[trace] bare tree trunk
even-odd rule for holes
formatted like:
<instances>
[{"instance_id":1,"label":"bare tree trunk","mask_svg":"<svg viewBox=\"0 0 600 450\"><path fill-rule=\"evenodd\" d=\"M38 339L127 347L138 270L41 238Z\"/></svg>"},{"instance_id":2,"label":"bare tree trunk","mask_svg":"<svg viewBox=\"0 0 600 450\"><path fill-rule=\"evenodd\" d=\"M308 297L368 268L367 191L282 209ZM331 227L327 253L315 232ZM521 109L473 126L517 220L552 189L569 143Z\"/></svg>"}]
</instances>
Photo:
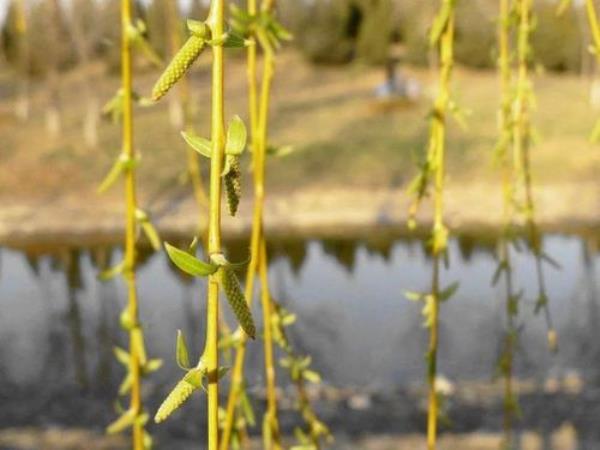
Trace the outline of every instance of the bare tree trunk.
<instances>
[{"instance_id":1,"label":"bare tree trunk","mask_svg":"<svg viewBox=\"0 0 600 450\"><path fill-rule=\"evenodd\" d=\"M59 78L56 67L53 67L50 72L48 78L48 95L45 116L46 129L48 134L52 139L56 139L61 133L62 129L60 107L60 93Z\"/></svg>"},{"instance_id":2,"label":"bare tree trunk","mask_svg":"<svg viewBox=\"0 0 600 450\"><path fill-rule=\"evenodd\" d=\"M47 29L48 37L52 40L52 44L48 48L49 53L48 58L48 101L45 114L46 122L46 130L51 138L57 138L60 134L62 130L62 124L60 102L60 78L59 73L61 61L61 51L60 47L62 22L60 12L60 6L58 0L49 0L49 13L47 16Z\"/></svg>"},{"instance_id":3,"label":"bare tree trunk","mask_svg":"<svg viewBox=\"0 0 600 450\"><path fill-rule=\"evenodd\" d=\"M94 78L91 72L90 61L91 63L90 29L86 34L83 29L83 17L78 17L78 13L83 15L83 11L81 7L82 3L90 0L75 0L72 5L72 11L70 23L70 33L76 50L80 68L80 81L86 106L83 123L83 130L84 140L87 146L91 148L97 147L98 143L99 107L99 101L94 92L93 85Z\"/></svg>"},{"instance_id":4,"label":"bare tree trunk","mask_svg":"<svg viewBox=\"0 0 600 450\"><path fill-rule=\"evenodd\" d=\"M29 93L28 66L29 56L28 52L29 48L27 40L27 26L26 15L24 5L24 0L15 0L16 13L16 28L18 35L18 63L17 72L20 72L17 97L15 103L15 114L18 120L23 121L28 120L30 108Z\"/></svg>"}]
</instances>

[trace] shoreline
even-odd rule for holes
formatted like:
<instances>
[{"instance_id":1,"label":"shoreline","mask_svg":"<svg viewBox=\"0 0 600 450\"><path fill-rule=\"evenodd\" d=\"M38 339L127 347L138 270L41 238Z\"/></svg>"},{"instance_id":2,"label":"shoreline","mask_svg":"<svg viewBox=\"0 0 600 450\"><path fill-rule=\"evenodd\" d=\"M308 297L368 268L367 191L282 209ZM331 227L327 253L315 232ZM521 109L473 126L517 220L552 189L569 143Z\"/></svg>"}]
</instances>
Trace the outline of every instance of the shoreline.
<instances>
[{"instance_id":1,"label":"shoreline","mask_svg":"<svg viewBox=\"0 0 600 450\"><path fill-rule=\"evenodd\" d=\"M265 212L265 229L273 237L285 235L312 236L347 236L356 235L376 229L384 233L425 235L430 218L427 212L430 206L425 202L418 217L419 229L411 232L406 226L409 197L404 189L358 188L302 189L296 193L268 195ZM116 242L122 233L123 205L117 200L83 196L63 196L51 201L44 200L6 199L0 211L0 246L19 247L35 244L98 242ZM536 188L536 214L539 227L546 232L586 235L600 230L600 184L584 182L543 186ZM449 185L446 194L446 221L452 233L459 234L497 233L502 222L502 207L499 189L494 185L472 183L464 185ZM164 237L192 236L196 233L199 215L197 206L189 196L181 198L172 196L154 204L149 210L156 228ZM232 218L223 213L223 230L226 237L232 239L243 237L250 232L252 200L247 197L241 202L239 216Z\"/></svg>"}]
</instances>

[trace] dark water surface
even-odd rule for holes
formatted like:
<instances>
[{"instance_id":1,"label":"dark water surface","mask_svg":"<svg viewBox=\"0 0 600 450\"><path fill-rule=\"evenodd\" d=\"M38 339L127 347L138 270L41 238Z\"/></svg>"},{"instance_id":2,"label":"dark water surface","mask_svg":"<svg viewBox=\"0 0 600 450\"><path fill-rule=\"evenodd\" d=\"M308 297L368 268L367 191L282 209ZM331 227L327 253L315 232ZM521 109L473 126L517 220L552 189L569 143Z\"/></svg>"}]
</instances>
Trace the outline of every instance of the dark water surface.
<instances>
[{"instance_id":1,"label":"dark water surface","mask_svg":"<svg viewBox=\"0 0 600 450\"><path fill-rule=\"evenodd\" d=\"M428 290L431 262L420 239L376 230L369 234L333 238L289 237L272 239L269 247L271 284L274 297L299 316L290 333L296 348L313 356L314 367L322 373L325 387L348 394L351 401L318 401L320 412L338 434L422 431L423 411L411 389L422 384L427 333L422 324L420 306L404 299L404 290ZM0 248L0 429L15 426L82 426L100 430L114 417L113 403L123 372L112 354L112 346L126 344L117 318L125 303L124 283L119 279L101 283L96 277L100 267L120 260L121 248L109 245L62 246L55 243L51 245L31 245L24 249ZM525 291L520 317L523 325L516 365L519 379L535 381L540 388L522 395L522 428L551 429L566 421L574 423L582 440L597 442L596 424L600 417L600 329L598 255L595 237L553 234L544 236L544 249L562 264L562 270L546 269L551 312L559 334L560 352L554 357L546 349L544 317L532 315L536 289L534 260L525 254L517 254L514 266L517 285ZM453 239L450 246L450 269L443 274L444 284L460 281L459 293L442 307L439 371L454 384L470 385L492 380L503 337L504 309L502 289L490 285L495 266L495 238L463 235ZM204 282L184 278L168 262L164 254L144 254L138 278L142 317L149 356L163 358L165 365L145 385L148 409L153 413L170 386L181 374L174 361L175 330L183 329L194 355L201 349L204 333ZM454 431L501 429L501 397L467 404L456 401L449 409ZM199 436L204 403L197 398L184 407L191 411L158 428L160 448L176 448L167 442ZM252 344L247 366L258 409L264 404L259 390L262 380L260 344ZM583 390L573 395L542 390L548 379L566 377L582 381ZM240 240L227 243L229 259L236 261L247 259L247 241ZM353 398L368 392L367 406L354 407ZM292 427L296 416L283 410L283 427ZM363 416L360 430L353 425Z\"/></svg>"}]
</instances>

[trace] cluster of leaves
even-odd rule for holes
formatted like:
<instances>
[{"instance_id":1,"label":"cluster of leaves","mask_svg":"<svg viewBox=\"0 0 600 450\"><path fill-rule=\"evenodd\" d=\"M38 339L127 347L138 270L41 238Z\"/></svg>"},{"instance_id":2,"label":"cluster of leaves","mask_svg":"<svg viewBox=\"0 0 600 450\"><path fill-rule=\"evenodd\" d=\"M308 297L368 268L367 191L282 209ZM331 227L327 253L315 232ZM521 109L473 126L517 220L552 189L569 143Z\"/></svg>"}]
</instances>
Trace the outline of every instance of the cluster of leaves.
<instances>
[{"instance_id":1,"label":"cluster of leaves","mask_svg":"<svg viewBox=\"0 0 600 450\"><path fill-rule=\"evenodd\" d=\"M233 30L242 36L249 37L254 35L265 52L272 52L279 49L283 41L288 41L292 40L292 34L276 19L273 9L263 10L255 14L251 14L232 3L231 8L232 19L230 20Z\"/></svg>"},{"instance_id":2,"label":"cluster of leaves","mask_svg":"<svg viewBox=\"0 0 600 450\"><path fill-rule=\"evenodd\" d=\"M458 290L459 286L459 282L454 282L438 292L425 292L409 291L405 292L405 297L409 300L415 302L423 302L422 314L424 318L423 326L430 329L433 324L432 310L433 310L434 303L443 303L453 297Z\"/></svg>"},{"instance_id":3,"label":"cluster of leaves","mask_svg":"<svg viewBox=\"0 0 600 450\"><path fill-rule=\"evenodd\" d=\"M126 375L119 388L119 396L126 396L139 387L133 385L140 382L140 378L146 377L161 367L163 362L159 359L148 359L146 352L143 332L137 314L132 313L136 308L136 297L130 298L130 303L120 314L120 327L129 334L129 351L116 346L114 352L116 359L126 368ZM109 189L122 176L132 175L140 159L132 157L125 149L128 143L124 142L124 147L109 172L100 184L98 191L103 192ZM106 428L109 434L119 433L133 426L139 426L143 429L149 417L146 412L133 406L125 411L118 400L116 406L119 417ZM128 203L128 211L132 214L137 229L134 247L143 233L154 250L160 250L161 240L147 213L136 206L134 199L132 204ZM155 64L160 64L160 60L145 39L145 24L138 20L135 25L128 23L127 36L130 44L138 48ZM126 254L123 260L114 266L100 273L99 278L106 281L121 274L129 283L134 282L135 260L135 250L133 255ZM116 94L103 108L103 113L118 122L123 118L126 96L126 91L122 87ZM145 449L151 449L152 439L144 428L143 433L143 444ZM144 104L149 103L134 93L131 100Z\"/></svg>"},{"instance_id":4,"label":"cluster of leaves","mask_svg":"<svg viewBox=\"0 0 600 450\"><path fill-rule=\"evenodd\" d=\"M210 256L210 262L203 261L193 255L197 248L198 239L195 239L187 250L181 250L167 243L165 245L167 253L172 262L182 271L194 277L205 277L217 273L219 277L219 283L224 292L229 303L240 325L248 337L255 339L256 330L251 312L246 302L238 280L235 274L235 269L244 264L233 264L228 261L223 254L215 254Z\"/></svg>"},{"instance_id":5,"label":"cluster of leaves","mask_svg":"<svg viewBox=\"0 0 600 450\"><path fill-rule=\"evenodd\" d=\"M530 0L520 0L514 3L518 22L517 27L517 49L518 75L515 81L515 95L513 102L514 148L517 160L514 170L514 189L515 194L514 206L516 213L523 217L527 228L527 246L535 258L538 283L538 293L535 305L535 312L544 311L548 330L547 334L548 346L553 351L557 350L556 333L553 327L548 302L544 273L544 266L549 265L556 268L561 266L543 251L541 236L535 219L535 203L532 191L532 179L530 165L530 149L532 141L535 137L528 114L530 109L535 108L535 100L531 81L527 70L532 61L532 54L530 41L534 26L534 17Z\"/></svg>"},{"instance_id":6,"label":"cluster of leaves","mask_svg":"<svg viewBox=\"0 0 600 450\"><path fill-rule=\"evenodd\" d=\"M196 366L192 367L190 363L189 351L182 332L178 329L176 344L176 361L179 367L186 372L184 375L161 404L154 418L155 422L159 423L165 420L175 411L197 390L202 390L206 391L205 380L212 376L206 367L204 354L200 357ZM215 376L220 380L229 370L225 367L219 367Z\"/></svg>"},{"instance_id":7,"label":"cluster of leaves","mask_svg":"<svg viewBox=\"0 0 600 450\"><path fill-rule=\"evenodd\" d=\"M592 38L592 42L588 47L589 52L594 55L600 63L600 22L595 5L593 0L585 0L586 8L586 13ZM600 141L600 118L596 123L590 135L590 141L596 143ZM563 15L573 2L572 0L561 0L557 8L557 15Z\"/></svg>"},{"instance_id":8,"label":"cluster of leaves","mask_svg":"<svg viewBox=\"0 0 600 450\"><path fill-rule=\"evenodd\" d=\"M128 353L125 349L118 347L113 348L116 359L126 368L127 373L119 388L119 396L127 396L131 391L134 378L132 371L132 359L134 356L138 359L134 364L138 365L140 371L139 375L143 378L160 369L163 363L161 359L148 359L146 353L142 328L139 323L132 319L127 308L121 313L120 320L120 326L130 334L130 350ZM122 432L136 424L144 426L147 422L150 416L143 410L138 413L133 409L124 410L117 399L116 406L119 417L107 427L107 433L114 434ZM144 448L148 449L152 449L152 438L148 432L144 429Z\"/></svg>"},{"instance_id":9,"label":"cluster of leaves","mask_svg":"<svg viewBox=\"0 0 600 450\"><path fill-rule=\"evenodd\" d=\"M432 48L439 48L441 64L440 71L440 91L429 114L430 126L430 137L425 159L419 163L419 171L409 185L408 191L413 200L409 209L409 228L416 228L416 215L423 200L428 196L436 178L443 177L444 130L447 114L451 115L462 129L466 128L466 117L470 112L463 109L451 98L448 85L453 63L453 55L452 44L446 46L442 41L443 34L453 27L453 16L456 0L443 0L441 7L433 22L429 35L429 43ZM448 231L440 220L435 223L430 245L434 254L442 253L446 250ZM436 191L435 196L442 195Z\"/></svg>"},{"instance_id":10,"label":"cluster of leaves","mask_svg":"<svg viewBox=\"0 0 600 450\"><path fill-rule=\"evenodd\" d=\"M227 201L230 214L234 216L237 211L241 194L241 181L240 158L246 148L247 140L247 131L244 123L239 116L235 115L228 125L225 147L225 162L222 174L226 190ZM212 145L211 141L192 132L181 132L183 138L190 147L204 157L210 158L212 153Z\"/></svg>"},{"instance_id":11,"label":"cluster of leaves","mask_svg":"<svg viewBox=\"0 0 600 450\"><path fill-rule=\"evenodd\" d=\"M204 261L193 255L197 249L198 240L196 238L187 250L181 250L167 243L165 247L170 260L181 270L192 277L206 277L217 273L219 283L240 326L247 336L254 339L256 334L256 329L252 315L239 284L235 271L238 265L230 263L222 254L211 255L210 261ZM161 422L184 403L195 390L203 389L203 380L213 375L207 372L204 356L200 356L198 364L194 367L190 367L188 352L183 335L179 331L177 339L176 355L178 365L187 372L169 394L160 407L155 417L155 422ZM215 375L219 379L226 373L227 369L222 366Z\"/></svg>"},{"instance_id":12,"label":"cluster of leaves","mask_svg":"<svg viewBox=\"0 0 600 450\"><path fill-rule=\"evenodd\" d=\"M281 367L287 370L291 380L297 388L298 397L296 407L304 421L306 427L296 427L294 433L299 443L292 449L299 450L315 450L319 448L323 439L329 442L333 439L327 426L317 416L308 398L305 387L305 382L316 383L321 382L321 377L315 370L310 368L311 364L311 357L297 354L294 350L287 336L285 329L296 321L296 316L288 311L276 302L272 302L273 306L272 326L273 340L286 355L279 361ZM269 444L271 432L268 423L263 423L263 439L265 443L265 448L270 448Z\"/></svg>"},{"instance_id":13,"label":"cluster of leaves","mask_svg":"<svg viewBox=\"0 0 600 450\"><path fill-rule=\"evenodd\" d=\"M241 448L247 435L246 431L248 427L254 427L256 424L256 417L247 390L246 382L243 382L239 389L237 409L231 435L229 444L233 450L237 450ZM221 407L219 410L219 426L222 430L226 425L227 411Z\"/></svg>"},{"instance_id":14,"label":"cluster of leaves","mask_svg":"<svg viewBox=\"0 0 600 450\"><path fill-rule=\"evenodd\" d=\"M429 244L433 257L433 263L430 293L409 292L406 295L409 300L423 302L422 313L425 319L424 324L429 330L429 346L425 356L427 364L427 378L429 389L427 436L428 447L434 448L437 434L437 424L444 402L440 397L436 387L437 365L439 312L440 305L454 295L460 285L456 282L440 290L440 267L442 260L448 265L447 252L449 231L444 222L443 202L445 170L445 154L446 116L451 113L461 124L464 119L459 108L451 101L450 88L450 81L454 60L454 20L456 0L441 0L441 6L433 22L429 36L429 44L438 52L440 62L439 71L438 90L430 116L429 140L425 162L421 164L421 170L409 186L409 190L414 199L409 211L409 228L415 228L415 215L423 199L428 195L430 187L433 191L433 223Z\"/></svg>"}]
</instances>

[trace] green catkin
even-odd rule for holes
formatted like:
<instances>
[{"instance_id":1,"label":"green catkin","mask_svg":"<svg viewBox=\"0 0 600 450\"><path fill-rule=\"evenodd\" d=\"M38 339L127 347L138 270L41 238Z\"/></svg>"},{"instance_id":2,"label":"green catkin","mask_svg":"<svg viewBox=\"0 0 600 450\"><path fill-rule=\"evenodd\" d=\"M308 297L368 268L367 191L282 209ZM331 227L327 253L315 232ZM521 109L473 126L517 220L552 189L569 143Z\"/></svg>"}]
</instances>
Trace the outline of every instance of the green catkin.
<instances>
[{"instance_id":1,"label":"green catkin","mask_svg":"<svg viewBox=\"0 0 600 450\"><path fill-rule=\"evenodd\" d=\"M154 86L152 92L152 100L157 101L165 95L186 72L198 57L202 51L205 45L205 39L196 35L191 35L185 43L173 58L159 79Z\"/></svg>"},{"instance_id":2,"label":"green catkin","mask_svg":"<svg viewBox=\"0 0 600 450\"><path fill-rule=\"evenodd\" d=\"M237 319L245 333L254 340L256 332L255 325L249 308L246 302L246 300L234 271L231 267L223 266L220 270L221 285L226 295L228 301Z\"/></svg>"},{"instance_id":3,"label":"green catkin","mask_svg":"<svg viewBox=\"0 0 600 450\"><path fill-rule=\"evenodd\" d=\"M186 376L178 382L174 389L168 395L159 408L154 419L156 423L160 423L166 419L186 401L192 394L196 388L194 385L186 380L187 374Z\"/></svg>"},{"instance_id":4,"label":"green catkin","mask_svg":"<svg viewBox=\"0 0 600 450\"><path fill-rule=\"evenodd\" d=\"M229 155L227 157L229 161L230 169L224 177L228 209L231 216L235 216L237 212L241 195L241 172L239 158L240 157Z\"/></svg>"}]
</instances>

